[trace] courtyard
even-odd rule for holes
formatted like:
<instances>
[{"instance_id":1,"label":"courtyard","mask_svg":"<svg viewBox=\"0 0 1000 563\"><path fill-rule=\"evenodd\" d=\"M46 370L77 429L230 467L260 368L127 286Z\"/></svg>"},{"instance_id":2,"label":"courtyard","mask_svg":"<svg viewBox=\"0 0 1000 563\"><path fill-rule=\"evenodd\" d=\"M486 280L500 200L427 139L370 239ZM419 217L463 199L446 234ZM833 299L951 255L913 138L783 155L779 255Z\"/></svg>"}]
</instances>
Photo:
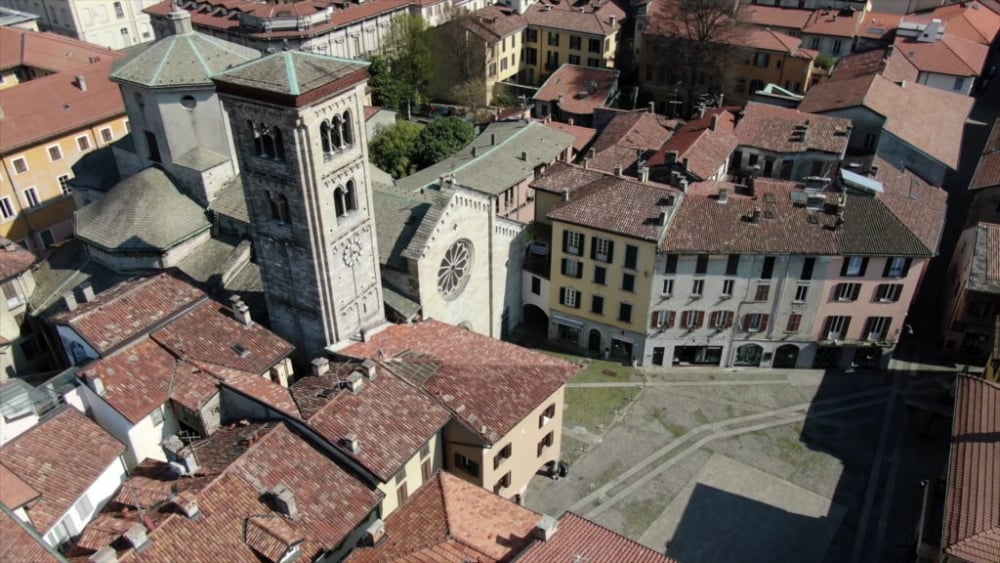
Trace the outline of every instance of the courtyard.
<instances>
[{"instance_id":1,"label":"courtyard","mask_svg":"<svg viewBox=\"0 0 1000 563\"><path fill-rule=\"evenodd\" d=\"M866 510L865 499L886 411L893 397L891 379L883 372L836 373L813 370L695 369L659 371L575 358L587 366L567 388L562 458L569 463L569 475L556 481L536 476L524 497L527 507L556 516L568 509L686 563L725 561L851 561L857 525Z\"/></svg>"}]
</instances>

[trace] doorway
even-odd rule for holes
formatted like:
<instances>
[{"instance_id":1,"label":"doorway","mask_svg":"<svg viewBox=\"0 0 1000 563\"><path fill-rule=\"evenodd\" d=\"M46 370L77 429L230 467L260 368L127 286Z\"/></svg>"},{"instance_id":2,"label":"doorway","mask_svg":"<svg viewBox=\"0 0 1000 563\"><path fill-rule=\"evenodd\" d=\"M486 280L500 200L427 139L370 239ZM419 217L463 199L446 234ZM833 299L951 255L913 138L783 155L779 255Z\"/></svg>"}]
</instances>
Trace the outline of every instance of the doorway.
<instances>
[{"instance_id":1,"label":"doorway","mask_svg":"<svg viewBox=\"0 0 1000 563\"><path fill-rule=\"evenodd\" d=\"M653 351L652 360L653 365L662 366L663 364L665 349L664 347L654 347Z\"/></svg>"},{"instance_id":2,"label":"doorway","mask_svg":"<svg viewBox=\"0 0 1000 563\"><path fill-rule=\"evenodd\" d=\"M799 350L798 346L787 344L778 347L775 352L775 356L772 367L777 368L792 368L796 367Z\"/></svg>"},{"instance_id":3,"label":"doorway","mask_svg":"<svg viewBox=\"0 0 1000 563\"><path fill-rule=\"evenodd\" d=\"M588 350L595 353L599 355L601 351L602 338L601 333L598 329L590 329L588 337Z\"/></svg>"}]
</instances>

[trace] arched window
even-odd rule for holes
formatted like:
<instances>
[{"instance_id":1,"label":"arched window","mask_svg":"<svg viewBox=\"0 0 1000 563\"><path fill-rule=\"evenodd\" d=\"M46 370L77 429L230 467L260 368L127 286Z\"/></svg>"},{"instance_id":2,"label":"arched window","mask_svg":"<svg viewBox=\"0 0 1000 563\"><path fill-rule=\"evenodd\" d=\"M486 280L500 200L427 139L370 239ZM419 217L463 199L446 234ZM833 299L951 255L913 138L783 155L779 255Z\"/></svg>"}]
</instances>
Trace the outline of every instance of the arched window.
<instances>
[{"instance_id":1,"label":"arched window","mask_svg":"<svg viewBox=\"0 0 1000 563\"><path fill-rule=\"evenodd\" d=\"M285 195L279 195L277 203L278 210L279 220L284 223L290 223L290 215L288 201Z\"/></svg>"},{"instance_id":2,"label":"arched window","mask_svg":"<svg viewBox=\"0 0 1000 563\"><path fill-rule=\"evenodd\" d=\"M339 187L334 190L335 210L337 218L338 217L344 216L346 212L345 205L345 197L344 190Z\"/></svg>"},{"instance_id":3,"label":"arched window","mask_svg":"<svg viewBox=\"0 0 1000 563\"><path fill-rule=\"evenodd\" d=\"M285 161L285 153L283 143L282 134L279 128L275 127L273 129L273 134L274 150L273 154L276 159L281 161Z\"/></svg>"},{"instance_id":4,"label":"arched window","mask_svg":"<svg viewBox=\"0 0 1000 563\"><path fill-rule=\"evenodd\" d=\"M345 203L346 211L353 211L357 209L357 205L355 183L352 179L347 181L345 191Z\"/></svg>"},{"instance_id":5,"label":"arched window","mask_svg":"<svg viewBox=\"0 0 1000 563\"><path fill-rule=\"evenodd\" d=\"M258 131L257 127L253 122L248 120L247 125L250 133L253 140L255 153L259 155L263 154L263 145L261 137Z\"/></svg>"},{"instance_id":6,"label":"arched window","mask_svg":"<svg viewBox=\"0 0 1000 563\"><path fill-rule=\"evenodd\" d=\"M332 135L331 142L334 150L339 150L343 148L343 139L342 135L343 123L340 116L335 116L332 122Z\"/></svg>"},{"instance_id":7,"label":"arched window","mask_svg":"<svg viewBox=\"0 0 1000 563\"><path fill-rule=\"evenodd\" d=\"M350 111L348 110L343 113L343 136L345 145L349 145L353 144L354 140L353 132L352 127L352 123Z\"/></svg>"},{"instance_id":8,"label":"arched window","mask_svg":"<svg viewBox=\"0 0 1000 563\"><path fill-rule=\"evenodd\" d=\"M274 196L269 191L265 190L265 196L267 199L269 205L270 217L273 220L279 220L280 216L277 201Z\"/></svg>"},{"instance_id":9,"label":"arched window","mask_svg":"<svg viewBox=\"0 0 1000 563\"><path fill-rule=\"evenodd\" d=\"M329 122L324 120L320 127L320 133L323 153L327 154L332 152L331 133L331 128Z\"/></svg>"},{"instance_id":10,"label":"arched window","mask_svg":"<svg viewBox=\"0 0 1000 563\"><path fill-rule=\"evenodd\" d=\"M274 146L273 139L267 126L262 123L259 126L260 145L259 156L266 158L270 158L274 153Z\"/></svg>"}]
</instances>

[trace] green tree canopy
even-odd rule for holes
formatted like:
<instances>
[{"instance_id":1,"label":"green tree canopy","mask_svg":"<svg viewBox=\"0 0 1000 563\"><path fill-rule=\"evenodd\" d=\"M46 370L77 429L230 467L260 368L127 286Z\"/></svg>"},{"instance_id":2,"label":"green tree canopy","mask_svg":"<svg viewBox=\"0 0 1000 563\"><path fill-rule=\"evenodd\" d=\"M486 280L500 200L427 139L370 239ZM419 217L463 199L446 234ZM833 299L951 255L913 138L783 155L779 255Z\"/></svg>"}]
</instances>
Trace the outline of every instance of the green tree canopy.
<instances>
[{"instance_id":1,"label":"green tree canopy","mask_svg":"<svg viewBox=\"0 0 1000 563\"><path fill-rule=\"evenodd\" d=\"M433 32L422 17L406 14L394 18L389 29L387 44L391 54L390 59L392 72L403 88L403 104L408 99L418 104L427 98L430 80L434 73Z\"/></svg>"},{"instance_id":2,"label":"green tree canopy","mask_svg":"<svg viewBox=\"0 0 1000 563\"><path fill-rule=\"evenodd\" d=\"M393 125L379 131L369 144L369 157L372 162L396 178L408 175L413 171L413 164L412 157L423 128L417 123L406 121L399 121Z\"/></svg>"},{"instance_id":3,"label":"green tree canopy","mask_svg":"<svg viewBox=\"0 0 1000 563\"><path fill-rule=\"evenodd\" d=\"M406 95L405 88L399 77L393 74L391 61L387 57L375 56L371 58L369 70L369 85L372 89L373 99L374 104L392 110L399 110L403 105Z\"/></svg>"},{"instance_id":4,"label":"green tree canopy","mask_svg":"<svg viewBox=\"0 0 1000 563\"><path fill-rule=\"evenodd\" d=\"M453 116L433 121L422 130L416 140L416 148L412 158L419 168L425 168L450 156L472 141L475 135L474 127L462 118Z\"/></svg>"}]
</instances>

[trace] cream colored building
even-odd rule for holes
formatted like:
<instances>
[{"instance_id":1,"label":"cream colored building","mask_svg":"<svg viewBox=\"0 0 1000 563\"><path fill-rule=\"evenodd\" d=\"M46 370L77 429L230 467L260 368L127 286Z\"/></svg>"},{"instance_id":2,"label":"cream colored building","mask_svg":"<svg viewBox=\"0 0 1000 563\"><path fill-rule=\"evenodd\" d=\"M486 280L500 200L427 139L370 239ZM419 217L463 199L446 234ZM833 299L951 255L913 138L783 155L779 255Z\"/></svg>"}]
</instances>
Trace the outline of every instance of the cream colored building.
<instances>
[{"instance_id":1,"label":"cream colored building","mask_svg":"<svg viewBox=\"0 0 1000 563\"><path fill-rule=\"evenodd\" d=\"M40 28L102 46L117 50L152 41L154 37L149 15L142 12L147 8L157 4L157 0L0 0L0 6L38 15L38 24Z\"/></svg>"}]
</instances>

